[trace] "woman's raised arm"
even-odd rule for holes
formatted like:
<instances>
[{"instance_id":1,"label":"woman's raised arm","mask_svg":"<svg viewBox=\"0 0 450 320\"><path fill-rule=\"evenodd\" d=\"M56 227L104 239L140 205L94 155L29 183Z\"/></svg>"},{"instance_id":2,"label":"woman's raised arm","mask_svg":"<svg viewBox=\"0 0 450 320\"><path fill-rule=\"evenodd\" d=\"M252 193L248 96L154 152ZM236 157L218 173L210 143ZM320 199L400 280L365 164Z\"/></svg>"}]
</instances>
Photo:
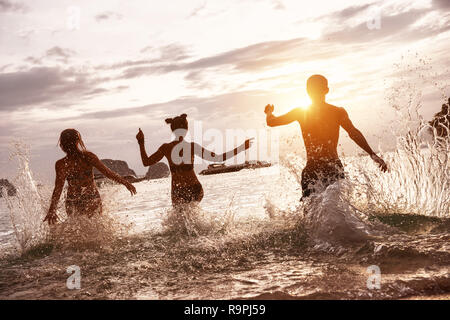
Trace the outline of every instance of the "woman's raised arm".
<instances>
[{"instance_id":1,"label":"woman's raised arm","mask_svg":"<svg viewBox=\"0 0 450 320\"><path fill-rule=\"evenodd\" d=\"M92 165L108 178L114 181L123 185L129 190L132 195L136 194L136 190L134 186L127 180L121 176L104 165L96 155L90 152L86 152L87 156Z\"/></svg>"},{"instance_id":2,"label":"woman's raised arm","mask_svg":"<svg viewBox=\"0 0 450 320\"><path fill-rule=\"evenodd\" d=\"M246 140L243 144L227 152L218 155L214 152L207 149L203 147L196 143L193 143L194 153L196 155L204 159L205 160L213 162L223 162L235 156L241 152L246 150L250 148L253 141L253 138L251 138Z\"/></svg>"},{"instance_id":3,"label":"woman's raised arm","mask_svg":"<svg viewBox=\"0 0 450 320\"><path fill-rule=\"evenodd\" d=\"M162 146L153 154L149 157L145 149L145 141L144 134L140 128L139 127L139 131L136 136L140 149L141 158L143 165L147 167L148 166L155 164L161 160L164 157L163 146Z\"/></svg>"}]
</instances>

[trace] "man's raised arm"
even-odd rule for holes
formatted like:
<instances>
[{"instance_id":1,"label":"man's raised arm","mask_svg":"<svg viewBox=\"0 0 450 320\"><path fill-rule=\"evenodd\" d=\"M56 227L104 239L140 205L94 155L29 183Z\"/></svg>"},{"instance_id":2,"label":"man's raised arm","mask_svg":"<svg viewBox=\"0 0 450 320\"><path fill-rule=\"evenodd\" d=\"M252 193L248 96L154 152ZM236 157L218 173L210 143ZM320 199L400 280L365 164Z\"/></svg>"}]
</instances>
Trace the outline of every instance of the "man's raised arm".
<instances>
[{"instance_id":1,"label":"man's raised arm","mask_svg":"<svg viewBox=\"0 0 450 320\"><path fill-rule=\"evenodd\" d=\"M281 116L277 117L273 115L274 107L274 106L269 104L265 108L264 112L266 113L266 122L268 126L272 127L284 125L291 123L299 119L299 115L301 110L298 108L294 109L287 113Z\"/></svg>"},{"instance_id":2,"label":"man's raised arm","mask_svg":"<svg viewBox=\"0 0 450 320\"><path fill-rule=\"evenodd\" d=\"M347 132L352 140L361 148L369 154L374 161L378 164L380 168L383 172L387 171L387 166L383 159L376 155L369 145L367 141L361 132L354 126L349 117L345 109L341 108L341 112L342 112L340 120L340 124Z\"/></svg>"}]
</instances>

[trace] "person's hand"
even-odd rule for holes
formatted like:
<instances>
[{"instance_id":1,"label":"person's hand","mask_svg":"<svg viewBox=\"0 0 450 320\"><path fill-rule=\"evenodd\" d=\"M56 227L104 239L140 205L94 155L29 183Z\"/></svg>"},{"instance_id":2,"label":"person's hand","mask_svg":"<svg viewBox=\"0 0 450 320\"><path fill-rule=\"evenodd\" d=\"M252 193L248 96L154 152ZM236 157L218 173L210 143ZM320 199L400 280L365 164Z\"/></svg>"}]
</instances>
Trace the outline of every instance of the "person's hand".
<instances>
[{"instance_id":1,"label":"person's hand","mask_svg":"<svg viewBox=\"0 0 450 320\"><path fill-rule=\"evenodd\" d=\"M266 106L264 112L267 114L272 114L274 110L274 105L269 104L267 105Z\"/></svg>"},{"instance_id":2,"label":"person's hand","mask_svg":"<svg viewBox=\"0 0 450 320\"><path fill-rule=\"evenodd\" d=\"M387 165L382 158L381 158L375 154L372 154L371 157L373 161L377 163L380 168L383 172L386 172L388 169Z\"/></svg>"},{"instance_id":3,"label":"person's hand","mask_svg":"<svg viewBox=\"0 0 450 320\"><path fill-rule=\"evenodd\" d=\"M136 189L133 184L127 181L124 184L126 188L130 191L131 195L135 195L137 193Z\"/></svg>"},{"instance_id":4,"label":"person's hand","mask_svg":"<svg viewBox=\"0 0 450 320\"><path fill-rule=\"evenodd\" d=\"M45 221L43 222L48 221L48 224L51 225L56 223L58 219L58 216L57 216L55 211L54 210L50 210L52 211L49 211L44 220Z\"/></svg>"},{"instance_id":5,"label":"person's hand","mask_svg":"<svg viewBox=\"0 0 450 320\"><path fill-rule=\"evenodd\" d=\"M244 145L245 150L249 149L251 146L253 142L254 138L249 138L251 139L247 139L244 143L243 145Z\"/></svg>"},{"instance_id":6,"label":"person's hand","mask_svg":"<svg viewBox=\"0 0 450 320\"><path fill-rule=\"evenodd\" d=\"M139 144L144 143L144 134L141 129L140 127L139 130L139 131L137 135L136 134L136 138Z\"/></svg>"}]
</instances>

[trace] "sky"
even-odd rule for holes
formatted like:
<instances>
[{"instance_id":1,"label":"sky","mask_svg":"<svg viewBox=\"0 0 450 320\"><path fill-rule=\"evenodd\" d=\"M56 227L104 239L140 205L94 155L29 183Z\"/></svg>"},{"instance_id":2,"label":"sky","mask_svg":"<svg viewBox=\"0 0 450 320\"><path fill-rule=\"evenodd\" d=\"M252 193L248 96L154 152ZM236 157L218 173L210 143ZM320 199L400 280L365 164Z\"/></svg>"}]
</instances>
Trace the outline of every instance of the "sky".
<instances>
[{"instance_id":1,"label":"sky","mask_svg":"<svg viewBox=\"0 0 450 320\"><path fill-rule=\"evenodd\" d=\"M187 112L190 125L200 122L204 130L248 129L265 130L264 105L275 104L275 114L281 114L297 106L310 104L305 90L307 78L313 74L322 74L328 78L330 91L326 99L332 104L345 107L355 125L363 132L375 150L393 148L392 127L398 120L398 108L411 94L419 96L422 117L429 118L438 111L444 99L450 92L448 83L450 23L450 0L382 1L347 0L331 1L264 0L120 1L116 0L48 1L0 0L0 177L14 177L16 168L14 161L9 160L12 141L21 141L30 147L31 167L39 179L50 180L54 177L54 162L65 155L57 146L60 132L66 128L75 128L79 130L87 147L101 158L124 159L139 175L146 172L141 163L135 136L139 127L146 133L146 143L149 154L171 138L171 133L163 119ZM361 152L342 132L340 152L348 154ZM283 134L299 134L298 124L292 124L285 129L277 129Z\"/></svg>"}]
</instances>

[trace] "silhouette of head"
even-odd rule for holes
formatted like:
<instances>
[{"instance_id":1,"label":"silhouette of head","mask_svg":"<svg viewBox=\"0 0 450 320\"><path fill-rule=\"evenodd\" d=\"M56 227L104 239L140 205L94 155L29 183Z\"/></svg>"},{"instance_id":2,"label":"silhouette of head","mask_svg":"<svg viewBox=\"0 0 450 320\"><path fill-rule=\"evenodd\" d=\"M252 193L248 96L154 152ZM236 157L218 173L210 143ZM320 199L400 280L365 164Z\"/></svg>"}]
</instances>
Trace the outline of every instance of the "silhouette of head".
<instances>
[{"instance_id":1,"label":"silhouette of head","mask_svg":"<svg viewBox=\"0 0 450 320\"><path fill-rule=\"evenodd\" d=\"M316 74L308 78L307 83L307 91L309 96L310 96L313 101L322 100L324 99L325 95L329 92L328 83L327 79L324 76Z\"/></svg>"},{"instance_id":2,"label":"silhouette of head","mask_svg":"<svg viewBox=\"0 0 450 320\"><path fill-rule=\"evenodd\" d=\"M82 151L86 151L86 148L80 134L77 130L73 129L65 129L65 130L61 132L59 140L59 145L61 148L67 155L72 156L77 154L81 152Z\"/></svg>"},{"instance_id":3,"label":"silhouette of head","mask_svg":"<svg viewBox=\"0 0 450 320\"><path fill-rule=\"evenodd\" d=\"M177 135L185 137L184 136L186 135L188 128L187 114L180 114L182 115L173 118L169 118L165 119L165 122L170 125L172 131L177 133Z\"/></svg>"}]
</instances>

